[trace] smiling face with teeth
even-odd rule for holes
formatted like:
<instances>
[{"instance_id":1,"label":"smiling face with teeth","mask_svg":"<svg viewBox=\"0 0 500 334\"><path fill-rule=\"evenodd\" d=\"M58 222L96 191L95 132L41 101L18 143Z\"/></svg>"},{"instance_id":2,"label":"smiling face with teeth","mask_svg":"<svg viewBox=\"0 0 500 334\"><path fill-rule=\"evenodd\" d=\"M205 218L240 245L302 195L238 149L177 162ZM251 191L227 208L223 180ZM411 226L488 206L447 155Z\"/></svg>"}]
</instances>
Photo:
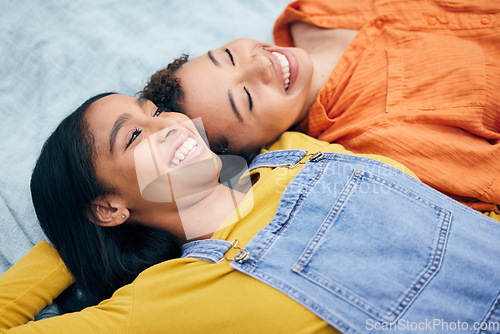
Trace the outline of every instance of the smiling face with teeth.
<instances>
[{"instance_id":1,"label":"smiling face with teeth","mask_svg":"<svg viewBox=\"0 0 500 334\"><path fill-rule=\"evenodd\" d=\"M184 93L182 103L186 114L191 118L201 117L211 146L215 149L228 143L227 151L248 157L253 155L257 150L276 139L280 134L304 119L317 94L310 89L313 72L312 62L308 54L300 48L282 48L265 43L248 39L238 39L218 49L209 52L182 65L176 74Z\"/></svg>"},{"instance_id":2,"label":"smiling face with teeth","mask_svg":"<svg viewBox=\"0 0 500 334\"><path fill-rule=\"evenodd\" d=\"M202 135L198 132L199 126L182 113L161 113L152 102L114 93L93 103L88 110L85 118L95 145L95 157L93 162L97 178L118 194L121 202L130 212L130 221L154 220L151 216L151 212L179 212L179 198L188 198L182 205L192 205L206 197L218 183L218 174L220 170L220 160L206 145ZM165 227L175 234L183 235L182 226ZM165 224L165 218L158 223Z\"/></svg>"},{"instance_id":3,"label":"smiling face with teeth","mask_svg":"<svg viewBox=\"0 0 500 334\"><path fill-rule=\"evenodd\" d=\"M284 85L285 91L287 91L289 87L290 81L290 65L288 59L282 54L276 51L274 51L270 53L272 54L272 55L278 58L281 69L283 75L282 76L284 81Z\"/></svg>"}]
</instances>

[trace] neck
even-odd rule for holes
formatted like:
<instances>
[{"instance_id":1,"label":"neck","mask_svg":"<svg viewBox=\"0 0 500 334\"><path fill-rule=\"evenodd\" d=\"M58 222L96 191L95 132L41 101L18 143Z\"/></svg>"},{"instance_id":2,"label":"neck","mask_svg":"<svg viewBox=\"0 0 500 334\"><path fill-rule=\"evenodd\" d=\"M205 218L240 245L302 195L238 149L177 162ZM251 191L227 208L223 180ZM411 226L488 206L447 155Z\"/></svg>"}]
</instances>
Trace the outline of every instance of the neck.
<instances>
[{"instance_id":1,"label":"neck","mask_svg":"<svg viewBox=\"0 0 500 334\"><path fill-rule=\"evenodd\" d=\"M192 203L188 198L177 199L177 204L179 208L179 217L184 231L185 239L188 240L210 238L223 222L225 218L235 210L237 206L243 198L244 194L227 187L219 183L212 192L200 201L193 205L184 206L183 203Z\"/></svg>"},{"instance_id":2,"label":"neck","mask_svg":"<svg viewBox=\"0 0 500 334\"><path fill-rule=\"evenodd\" d=\"M244 194L218 183L208 194L204 194L201 199L197 198L194 201L191 195L176 200L175 204L173 203L153 203L139 212L135 212L133 221L150 226L167 231L174 235L181 243L189 240L210 238L223 222L225 218L232 213L243 198ZM200 196L198 193L192 196Z\"/></svg>"},{"instance_id":3,"label":"neck","mask_svg":"<svg viewBox=\"0 0 500 334\"><path fill-rule=\"evenodd\" d=\"M292 25L292 33L296 46L305 50L309 55L313 64L313 74L309 93L305 102L304 115L306 115L314 103L322 87L324 87L343 54L357 34L357 31L345 29L324 29L301 22L298 22Z\"/></svg>"}]
</instances>

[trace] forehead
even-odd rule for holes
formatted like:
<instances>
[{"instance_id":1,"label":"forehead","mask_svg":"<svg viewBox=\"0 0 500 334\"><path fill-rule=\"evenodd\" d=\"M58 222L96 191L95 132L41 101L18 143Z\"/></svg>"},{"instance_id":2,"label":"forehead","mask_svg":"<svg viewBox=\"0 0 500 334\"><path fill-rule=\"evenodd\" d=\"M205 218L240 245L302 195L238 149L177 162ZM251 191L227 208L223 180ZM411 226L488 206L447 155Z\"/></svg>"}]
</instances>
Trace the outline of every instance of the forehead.
<instances>
[{"instance_id":1,"label":"forehead","mask_svg":"<svg viewBox=\"0 0 500 334\"><path fill-rule=\"evenodd\" d=\"M231 111L231 107L228 95L229 89L229 79L224 75L224 71L219 70L213 63L206 54L184 63L176 74L184 93L183 102L184 112L191 118L201 117L204 125L208 126L216 121L220 124L225 124L232 123L237 120Z\"/></svg>"},{"instance_id":2,"label":"forehead","mask_svg":"<svg viewBox=\"0 0 500 334\"><path fill-rule=\"evenodd\" d=\"M129 96L117 94L113 94L102 98L91 104L86 113L85 120L88 126L92 130L98 130L99 133L105 129L111 130L110 125L114 123L121 115L126 114L133 115L138 113L147 102L146 100L137 99Z\"/></svg>"},{"instance_id":3,"label":"forehead","mask_svg":"<svg viewBox=\"0 0 500 334\"><path fill-rule=\"evenodd\" d=\"M132 162L133 155L112 154L110 147L110 135L114 125L125 113L131 117L141 111L140 105L145 101L140 102L135 98L124 95L115 94L107 96L96 101L88 108L85 119L90 132L94 140L94 147L96 155L92 158L96 174L98 178L118 191L121 192L125 189L127 184L136 184L136 180Z\"/></svg>"},{"instance_id":4,"label":"forehead","mask_svg":"<svg viewBox=\"0 0 500 334\"><path fill-rule=\"evenodd\" d=\"M90 120L94 118L109 118L120 113L126 112L127 110L132 111L136 110L142 107L143 104L147 103L146 101L134 98L129 96L118 94L113 94L104 97L92 103L88 109L86 117Z\"/></svg>"},{"instance_id":5,"label":"forehead","mask_svg":"<svg viewBox=\"0 0 500 334\"><path fill-rule=\"evenodd\" d=\"M94 145L98 154L110 150L109 138L113 128L121 118L123 123L141 110L141 104L145 103L129 96L114 94L102 98L91 104L86 113L85 120L87 126L94 139Z\"/></svg>"},{"instance_id":6,"label":"forehead","mask_svg":"<svg viewBox=\"0 0 500 334\"><path fill-rule=\"evenodd\" d=\"M180 84L184 92L189 95L201 93L210 88L214 89L213 83L216 78L220 80L223 76L223 73L214 64L210 59L206 53L196 58L190 60L183 64L176 72L176 77L180 80Z\"/></svg>"}]
</instances>

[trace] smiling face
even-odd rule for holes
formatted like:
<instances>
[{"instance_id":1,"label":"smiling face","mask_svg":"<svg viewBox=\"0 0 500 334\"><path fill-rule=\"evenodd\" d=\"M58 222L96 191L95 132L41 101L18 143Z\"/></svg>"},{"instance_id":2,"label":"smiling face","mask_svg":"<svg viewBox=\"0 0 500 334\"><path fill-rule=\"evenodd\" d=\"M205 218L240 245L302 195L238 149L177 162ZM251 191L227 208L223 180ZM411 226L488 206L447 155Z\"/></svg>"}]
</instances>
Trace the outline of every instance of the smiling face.
<instances>
[{"instance_id":1,"label":"smiling face","mask_svg":"<svg viewBox=\"0 0 500 334\"><path fill-rule=\"evenodd\" d=\"M176 73L184 92L183 104L185 113L191 118L201 117L211 145L216 151L227 147L228 152L235 153L248 157L252 155L259 149L276 139L284 131L304 119L311 103L310 88L313 71L312 62L304 50L297 48L282 48L249 39L239 39L185 63Z\"/></svg>"},{"instance_id":2,"label":"smiling face","mask_svg":"<svg viewBox=\"0 0 500 334\"><path fill-rule=\"evenodd\" d=\"M85 120L94 138L96 156L93 161L97 179L108 185L118 193L131 213L132 221L142 222L151 211L166 206L173 210L177 210L175 200L180 197L190 196L192 203L205 196L204 191L210 191L210 187L217 183L218 166L215 156L206 145L193 122L185 115L178 113L161 113L152 102L118 94L105 97L93 103L87 111ZM197 168L189 168L197 163Z\"/></svg>"}]
</instances>

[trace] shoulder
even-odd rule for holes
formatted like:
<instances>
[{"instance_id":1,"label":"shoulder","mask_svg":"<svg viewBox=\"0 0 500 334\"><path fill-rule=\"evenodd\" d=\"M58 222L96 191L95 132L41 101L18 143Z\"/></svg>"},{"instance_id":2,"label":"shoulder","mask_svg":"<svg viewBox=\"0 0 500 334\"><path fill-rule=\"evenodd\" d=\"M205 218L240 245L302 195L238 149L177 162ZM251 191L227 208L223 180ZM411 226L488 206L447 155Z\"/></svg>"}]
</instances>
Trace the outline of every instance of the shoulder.
<instances>
[{"instance_id":1,"label":"shoulder","mask_svg":"<svg viewBox=\"0 0 500 334\"><path fill-rule=\"evenodd\" d=\"M319 140L312 137L303 133L291 131L287 131L280 136L277 141L272 144L267 151L285 150L290 149L301 149L309 152L321 150L327 152L352 154L352 153L339 144L332 144L325 141Z\"/></svg>"},{"instance_id":2,"label":"shoulder","mask_svg":"<svg viewBox=\"0 0 500 334\"><path fill-rule=\"evenodd\" d=\"M340 44L348 46L357 33L357 31L349 29L337 28L323 28L315 25L300 21L295 21L290 24L290 30L295 46L303 49L310 53L315 53L330 49L336 49L336 46Z\"/></svg>"},{"instance_id":3,"label":"shoulder","mask_svg":"<svg viewBox=\"0 0 500 334\"><path fill-rule=\"evenodd\" d=\"M269 148L269 151L293 149L301 149L309 152L310 153L314 153L319 151L324 152L338 153L343 154L359 156L382 162L404 172L417 179L419 178L408 168L402 164L394 160L384 156L372 154L360 154L347 150L343 145L336 143L331 143L317 139L302 133L289 131L282 134L278 140Z\"/></svg>"}]
</instances>

